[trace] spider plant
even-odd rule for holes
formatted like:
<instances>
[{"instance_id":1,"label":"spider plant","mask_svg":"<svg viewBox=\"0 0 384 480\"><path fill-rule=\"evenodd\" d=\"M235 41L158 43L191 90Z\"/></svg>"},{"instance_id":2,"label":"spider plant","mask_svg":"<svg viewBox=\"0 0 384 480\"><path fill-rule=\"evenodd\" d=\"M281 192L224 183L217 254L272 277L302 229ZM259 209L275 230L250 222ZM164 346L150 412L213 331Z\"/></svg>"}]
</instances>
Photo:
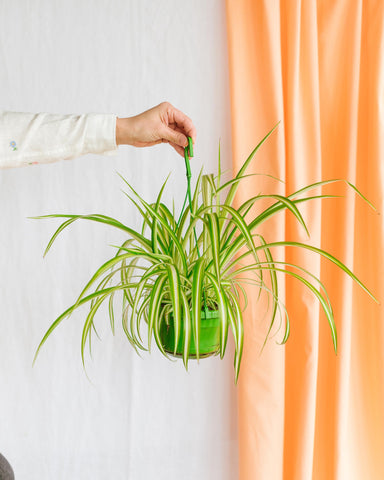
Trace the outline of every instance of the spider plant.
<instances>
[{"instance_id":1,"label":"spider plant","mask_svg":"<svg viewBox=\"0 0 384 480\"><path fill-rule=\"evenodd\" d=\"M186 149L188 189L186 199L179 215L169 209L162 201L166 180L162 186L155 202L147 203L122 176L128 190L125 194L137 209L142 219L142 226L138 231L115 219L101 214L81 215L47 215L35 218L65 218L50 240L44 254L48 252L57 236L67 227L77 220L91 220L122 230L127 235L123 245L114 246L114 255L100 266L82 290L75 303L62 313L51 325L38 346L35 359L46 340L61 322L79 307L89 303L89 310L84 323L81 340L81 352L83 363L87 341L90 348L95 316L101 305L108 301L110 325L114 333L117 308L126 337L136 351L150 350L152 339L165 357L182 356L186 370L190 358L198 359L211 354L219 354L222 359L227 346L228 330L232 332L235 348L234 361L235 383L238 379L243 347L243 311L247 304L246 283L252 283L255 292L267 291L270 299L271 320L265 342L278 316L285 319L285 332L281 344L285 343L289 337L290 325L288 314L280 301L278 276L280 272L293 277L304 284L319 301L329 323L334 349L337 353L337 335L332 307L325 287L318 278L300 266L274 260L271 250L276 247L306 249L328 259L353 279L373 298L372 294L346 265L327 252L314 246L293 241L268 241L259 233L259 227L280 212L289 211L308 233L307 227L298 207L303 203L335 195L306 194L326 184L343 181L338 179L318 182L304 187L288 196L273 194L258 194L235 208L234 200L241 181L250 176L246 172L257 151L274 130L273 128L253 150L234 178L223 182L219 150L218 175L199 173L193 192L190 187L190 172L188 158L193 155L191 141ZM209 324L212 331L208 351L204 351L204 327ZM264 199L270 200L270 205L250 217ZM143 321L147 328L147 342L143 341L142 328ZM352 184L346 182L356 193L369 202Z\"/></svg>"}]
</instances>

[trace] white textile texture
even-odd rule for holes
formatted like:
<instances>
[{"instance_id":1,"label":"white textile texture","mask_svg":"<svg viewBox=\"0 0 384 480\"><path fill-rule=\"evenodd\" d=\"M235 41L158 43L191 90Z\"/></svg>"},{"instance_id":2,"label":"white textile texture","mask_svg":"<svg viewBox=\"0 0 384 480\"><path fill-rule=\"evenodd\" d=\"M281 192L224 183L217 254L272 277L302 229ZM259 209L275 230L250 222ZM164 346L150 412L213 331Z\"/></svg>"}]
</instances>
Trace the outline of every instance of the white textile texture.
<instances>
[{"instance_id":1,"label":"white textile texture","mask_svg":"<svg viewBox=\"0 0 384 480\"><path fill-rule=\"evenodd\" d=\"M72 159L89 153L100 154L117 154L116 135L116 114L89 114L75 115L69 114L65 115L45 113L0 112L0 168L11 168L21 166L55 162L62 159Z\"/></svg>"},{"instance_id":2,"label":"white textile texture","mask_svg":"<svg viewBox=\"0 0 384 480\"><path fill-rule=\"evenodd\" d=\"M56 219L35 220L30 217L54 214L101 214L111 216L135 229L141 229L140 215L124 193L126 186L117 173L121 174L147 202L153 202L169 174L162 201L177 211L183 205L186 189L184 159L165 143L148 148L114 147L113 118L136 115L166 100L192 118L198 132L191 166L193 183L203 166L205 173L216 173L220 141L223 170L231 167L231 144L225 12L223 0L135 0L41 0L37 2L6 0L0 3L0 112L30 112L32 124L39 121L38 111L69 118L78 123L78 158L19 168L0 168L0 452L8 459L18 480L237 480L237 407L233 365L233 341L230 337L225 357L191 361L187 373L181 360L169 361L154 348L138 357L126 338L119 317L115 317L115 336L110 329L107 307L94 318L99 339L93 335L92 355L85 354L85 373L80 354L82 329L88 310L80 310L60 324L42 348L33 368L32 363L36 348L50 324L74 302L97 268L116 253L115 246L125 242L123 231L81 220L63 230L44 259L44 249L61 222ZM21 155L26 136L6 135L3 146L11 163L13 154ZM99 114L105 115L106 129L98 121L91 131L104 130L107 136L91 133L87 125ZM40 149L39 142L66 142L45 136L29 147ZM60 152L55 159L67 158ZM41 129L49 117L42 118Z\"/></svg>"}]
</instances>

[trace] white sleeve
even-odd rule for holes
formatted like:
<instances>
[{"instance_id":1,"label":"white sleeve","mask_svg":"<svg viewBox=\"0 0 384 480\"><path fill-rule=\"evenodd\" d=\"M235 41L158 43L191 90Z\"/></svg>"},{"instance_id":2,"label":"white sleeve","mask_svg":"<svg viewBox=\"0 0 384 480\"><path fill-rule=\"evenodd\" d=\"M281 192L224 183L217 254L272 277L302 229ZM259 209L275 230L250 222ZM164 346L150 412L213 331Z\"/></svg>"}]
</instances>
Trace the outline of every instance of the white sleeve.
<instances>
[{"instance_id":1,"label":"white sleeve","mask_svg":"<svg viewBox=\"0 0 384 480\"><path fill-rule=\"evenodd\" d=\"M116 155L118 148L116 141L116 114L103 114L93 113L78 115L73 114L67 115L44 113L28 113L0 111L0 168L18 167L40 163L49 163L64 159L70 159L90 153L108 155Z\"/></svg>"}]
</instances>

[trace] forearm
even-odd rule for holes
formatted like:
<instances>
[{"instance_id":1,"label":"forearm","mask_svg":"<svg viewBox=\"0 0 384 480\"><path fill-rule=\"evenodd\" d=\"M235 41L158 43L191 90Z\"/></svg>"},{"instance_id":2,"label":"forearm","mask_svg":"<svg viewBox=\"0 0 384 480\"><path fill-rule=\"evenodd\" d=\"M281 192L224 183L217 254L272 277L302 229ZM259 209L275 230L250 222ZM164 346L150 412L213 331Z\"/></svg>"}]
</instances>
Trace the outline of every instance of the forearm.
<instances>
[{"instance_id":1,"label":"forearm","mask_svg":"<svg viewBox=\"0 0 384 480\"><path fill-rule=\"evenodd\" d=\"M118 118L113 114L103 114L93 113L78 115L73 114L67 115L44 113L27 113L0 111L0 168L18 167L38 163L51 163L59 160L72 159L89 153L107 155L117 155L118 145L131 145L137 147L146 147L162 143L169 143L183 157L184 147L188 144L187 136L191 136L195 142L196 130L190 118L167 102L162 103L134 117Z\"/></svg>"}]
</instances>

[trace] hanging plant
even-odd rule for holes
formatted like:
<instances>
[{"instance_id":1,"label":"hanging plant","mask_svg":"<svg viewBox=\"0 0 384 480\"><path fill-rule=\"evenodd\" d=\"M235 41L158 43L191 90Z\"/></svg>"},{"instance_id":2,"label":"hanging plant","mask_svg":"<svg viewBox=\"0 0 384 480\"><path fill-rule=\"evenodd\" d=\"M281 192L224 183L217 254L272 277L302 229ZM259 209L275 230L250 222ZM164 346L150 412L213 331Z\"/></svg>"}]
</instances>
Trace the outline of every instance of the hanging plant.
<instances>
[{"instance_id":1,"label":"hanging plant","mask_svg":"<svg viewBox=\"0 0 384 480\"><path fill-rule=\"evenodd\" d=\"M244 287L245 283L252 283L256 293L266 290L271 298L271 320L265 342L279 313L285 320L285 331L281 344L288 340L290 329L289 317L280 299L277 274L281 272L295 278L306 286L319 301L329 324L335 352L337 352L337 335L332 308L326 288L318 278L300 266L276 261L270 250L276 247L289 247L308 250L328 259L347 274L373 298L372 294L346 265L324 250L307 244L291 241L268 242L259 232L259 226L280 212L290 211L308 234L306 225L298 207L303 203L335 196L329 195L302 196L323 185L344 180L328 180L306 186L286 197L278 194L258 194L237 207L233 206L235 196L241 182L247 177L246 171L257 151L274 129L254 148L233 180L223 182L219 150L218 175L200 173L192 192L189 159L193 155L191 138L185 152L188 186L186 198L178 216L161 201L166 182L162 186L154 203L147 203L124 178L129 191L125 193L142 217L142 227L137 231L115 219L104 215L47 215L34 218L66 218L50 240L44 254L48 252L57 236L68 226L80 219L98 222L123 231L127 237L123 244L117 247L113 256L100 266L82 290L75 303L55 320L42 339L35 355L35 360L43 344L60 323L79 307L89 303L89 311L85 319L81 340L81 352L83 363L86 344L90 345L95 315L103 303L108 302L111 329L115 332L116 300L119 295L119 319L128 340L135 350L150 350L153 339L161 353L167 357L182 357L186 369L190 360L219 354L222 359L227 346L228 330L232 332L235 347L234 362L236 383L238 378L243 348L243 307L248 303ZM251 209L263 199L271 200L272 204L247 221ZM147 341L144 342L142 333L143 321L147 329ZM346 182L356 193L369 202L352 184Z\"/></svg>"}]
</instances>

